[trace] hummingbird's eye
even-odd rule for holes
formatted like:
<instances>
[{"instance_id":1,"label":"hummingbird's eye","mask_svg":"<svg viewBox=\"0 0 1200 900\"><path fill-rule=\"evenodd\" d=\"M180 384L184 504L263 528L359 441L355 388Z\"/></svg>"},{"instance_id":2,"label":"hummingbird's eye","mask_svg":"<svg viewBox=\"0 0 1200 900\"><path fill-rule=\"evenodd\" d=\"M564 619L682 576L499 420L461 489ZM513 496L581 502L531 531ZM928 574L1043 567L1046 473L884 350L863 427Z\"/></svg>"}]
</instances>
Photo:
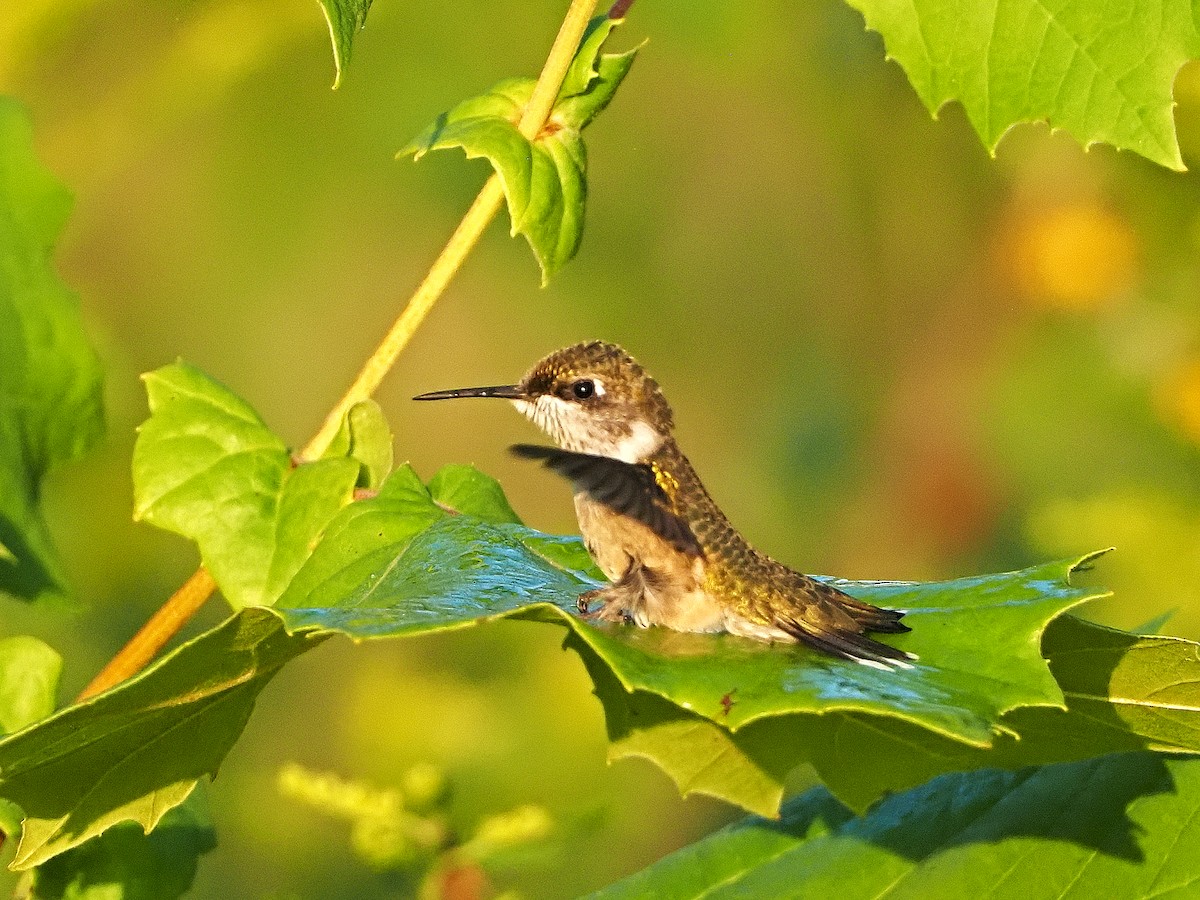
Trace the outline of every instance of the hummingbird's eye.
<instances>
[{"instance_id":1,"label":"hummingbird's eye","mask_svg":"<svg viewBox=\"0 0 1200 900\"><path fill-rule=\"evenodd\" d=\"M583 400L589 399L595 395L596 391L594 382L589 379L581 379L573 383L571 388L572 394L576 399Z\"/></svg>"}]
</instances>

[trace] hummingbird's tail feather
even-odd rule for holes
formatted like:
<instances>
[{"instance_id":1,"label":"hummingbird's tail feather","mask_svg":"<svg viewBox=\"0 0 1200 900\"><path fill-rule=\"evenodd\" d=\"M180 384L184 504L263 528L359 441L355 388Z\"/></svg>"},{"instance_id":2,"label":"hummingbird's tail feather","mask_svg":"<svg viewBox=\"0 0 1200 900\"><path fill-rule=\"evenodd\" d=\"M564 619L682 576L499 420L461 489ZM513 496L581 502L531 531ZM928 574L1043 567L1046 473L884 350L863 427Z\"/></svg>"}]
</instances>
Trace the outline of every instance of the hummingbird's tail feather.
<instances>
[{"instance_id":1,"label":"hummingbird's tail feather","mask_svg":"<svg viewBox=\"0 0 1200 900\"><path fill-rule=\"evenodd\" d=\"M911 628L900 621L905 616L905 611L873 606L843 594L842 605L846 612L866 631L895 634L911 632Z\"/></svg>"},{"instance_id":2,"label":"hummingbird's tail feather","mask_svg":"<svg viewBox=\"0 0 1200 900\"><path fill-rule=\"evenodd\" d=\"M780 620L776 625L803 644L828 654L889 671L893 668L911 668L910 660L916 660L916 656L872 639L861 633L813 623L790 620ZM901 626L906 631L911 629Z\"/></svg>"}]
</instances>

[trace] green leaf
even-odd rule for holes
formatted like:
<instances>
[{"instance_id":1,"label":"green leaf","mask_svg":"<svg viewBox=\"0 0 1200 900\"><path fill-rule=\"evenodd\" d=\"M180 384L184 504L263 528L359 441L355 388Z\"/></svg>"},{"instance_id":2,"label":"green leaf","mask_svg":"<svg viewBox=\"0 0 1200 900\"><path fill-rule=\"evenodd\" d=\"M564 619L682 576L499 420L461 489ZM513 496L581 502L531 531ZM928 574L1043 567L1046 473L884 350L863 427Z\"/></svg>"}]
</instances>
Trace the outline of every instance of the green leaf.
<instances>
[{"instance_id":1,"label":"green leaf","mask_svg":"<svg viewBox=\"0 0 1200 900\"><path fill-rule=\"evenodd\" d=\"M1067 710L1042 707L1016 708L1002 717L1001 725L1008 733L998 736L990 748L971 747L923 728L877 716L838 712L819 717L783 716L757 721L735 732L646 694L614 691L597 679L597 695L605 706L613 759L639 755L653 760L673 778L684 793L695 791L733 800L757 812L772 815L782 795L786 774L799 762L810 762L830 790L843 802L860 812L884 794L908 789L942 773L990 767L1016 767L1084 759L1107 753L1142 749L1200 753L1200 647L1186 640L1134 636L1065 616L1053 621L1044 632L1043 652L1066 697ZM683 735L700 751L693 756L680 749Z\"/></svg>"},{"instance_id":2,"label":"green leaf","mask_svg":"<svg viewBox=\"0 0 1200 900\"><path fill-rule=\"evenodd\" d=\"M572 614L578 593L594 585L588 573L563 570L538 556L534 532L516 525L497 526L463 516L437 518L437 507L413 485L414 477L404 476L406 509L389 508L413 525L394 537L381 535L371 512L384 495L342 511L278 605L292 626L333 626L359 638L391 631L442 628L480 618L513 615L567 623L612 668L624 689L650 691L732 730L766 716L798 712L824 713L841 709L893 715L961 741L987 747L993 741L1001 714L1021 705L1063 706L1062 694L1038 652L1041 630L1059 613L1098 594L1066 583L1076 562L1056 563L1022 571L935 584L837 583L842 588L870 602L907 609L914 631L899 640L921 659L911 671L881 671L797 647L771 645L730 635L686 634L660 628L596 627Z\"/></svg>"},{"instance_id":3,"label":"green leaf","mask_svg":"<svg viewBox=\"0 0 1200 900\"><path fill-rule=\"evenodd\" d=\"M0 590L27 600L63 595L65 579L38 507L41 479L55 465L75 459L97 442L103 431L102 376L99 362L84 333L77 297L57 277L51 255L72 203L69 193L35 158L28 115L16 102L0 96L0 547Z\"/></svg>"},{"instance_id":4,"label":"green leaf","mask_svg":"<svg viewBox=\"0 0 1200 900\"><path fill-rule=\"evenodd\" d=\"M376 491L393 468L393 436L381 408L377 402L369 399L360 402L351 407L323 458L349 457L358 461L362 468L356 483L357 487Z\"/></svg>"},{"instance_id":5,"label":"green leaf","mask_svg":"<svg viewBox=\"0 0 1200 900\"><path fill-rule=\"evenodd\" d=\"M216 847L216 838L202 790L197 789L181 805L168 810L153 833L146 835L136 824L126 823L113 827L101 835L46 862L36 870L31 900L173 900L184 895L194 879L199 857Z\"/></svg>"},{"instance_id":6,"label":"green leaf","mask_svg":"<svg viewBox=\"0 0 1200 900\"><path fill-rule=\"evenodd\" d=\"M30 636L15 636L0 640L0 733L12 733L48 716L54 711L59 679L62 668L62 657L44 642ZM7 800L0 799L0 832L9 836L19 836L23 815L21 809Z\"/></svg>"},{"instance_id":7,"label":"green leaf","mask_svg":"<svg viewBox=\"0 0 1200 900\"><path fill-rule=\"evenodd\" d=\"M62 669L62 658L54 649L36 638L28 636L14 636L0 640L0 733L14 733L54 712L59 679Z\"/></svg>"},{"instance_id":8,"label":"green leaf","mask_svg":"<svg viewBox=\"0 0 1200 900\"><path fill-rule=\"evenodd\" d=\"M1099 593L1067 583L1071 570L1091 558L939 584L839 583L841 587L872 602L907 609L914 631L898 640L921 657L912 670L881 671L795 647L773 646L729 635L683 634L668 630L589 625L572 613L577 596L597 583L577 539L551 539L513 523L494 524L469 515L448 515L406 466L391 477L376 498L353 504L334 517L323 538L276 606L292 628L330 629L360 638L431 632L507 616L555 622L573 629L567 644L582 654L608 713L614 755L644 754L656 759L687 790L701 790L765 812L777 809L786 773L806 759L820 760L830 723L866 721L883 736L917 733L968 757L971 748L988 748L1011 729L1004 716L1020 706L1064 707L1064 696L1039 651L1043 628L1059 614ZM471 478L468 496L491 497L485 476L452 468L433 479L440 491ZM470 508L490 513L490 500L474 500Z\"/></svg>"},{"instance_id":9,"label":"green leaf","mask_svg":"<svg viewBox=\"0 0 1200 900\"><path fill-rule=\"evenodd\" d=\"M449 464L438 471L429 483L429 492L434 502L448 512L469 515L487 522L520 524L520 519L513 510L498 482L470 465Z\"/></svg>"},{"instance_id":10,"label":"green leaf","mask_svg":"<svg viewBox=\"0 0 1200 900\"><path fill-rule=\"evenodd\" d=\"M335 63L335 78L333 84L334 90L340 86L344 72L350 61L353 40L357 33L364 28L366 17L373 0L317 0L320 4L328 25Z\"/></svg>"},{"instance_id":11,"label":"green leaf","mask_svg":"<svg viewBox=\"0 0 1200 900\"><path fill-rule=\"evenodd\" d=\"M155 827L166 812L186 800L200 777L213 774L241 732L260 691L281 666L323 640L319 635L287 635L279 618L267 609L249 608L180 647L148 669L110 691L60 712L28 729L0 741L0 796L22 808L27 817L12 868L33 868L123 821L135 821L147 831Z\"/></svg>"},{"instance_id":12,"label":"green leaf","mask_svg":"<svg viewBox=\"0 0 1200 900\"><path fill-rule=\"evenodd\" d=\"M469 158L487 157L502 181L510 215L512 236L525 235L542 269L542 285L576 254L582 238L586 192L586 151L580 131L609 103L632 64L638 48L622 54L603 54L600 50L618 21L603 16L593 20L574 59L550 117L539 135L530 142L516 128L536 82L529 78L503 80L484 95L468 99L441 115L398 153L420 159L427 151L461 147Z\"/></svg>"},{"instance_id":13,"label":"green leaf","mask_svg":"<svg viewBox=\"0 0 1200 900\"><path fill-rule=\"evenodd\" d=\"M788 804L780 821L752 818L729 827L670 856L646 870L590 896L598 900L650 896L675 900L687 898L754 897L825 898L831 896L889 898L1034 897L1192 897L1200 879L1195 862L1200 854L1200 761L1171 759L1141 752L1011 772L985 771L941 777L920 788L887 799L865 816L841 822L827 792L819 788Z\"/></svg>"},{"instance_id":14,"label":"green leaf","mask_svg":"<svg viewBox=\"0 0 1200 900\"><path fill-rule=\"evenodd\" d=\"M882 34L888 54L902 66L924 104L935 114L947 102L958 99L985 146L992 152L1008 129L1019 122L1047 121L1052 128L1066 130L1085 147L1097 141L1132 150L1162 165L1183 170L1174 127L1172 89L1176 74L1185 61L1200 55L1193 4L1185 0L1133 0L1104 4L1010 0L1000 3L945 2L941 0L919 0L907 5L878 0L848 0L865 18L868 27Z\"/></svg>"},{"instance_id":15,"label":"green leaf","mask_svg":"<svg viewBox=\"0 0 1200 900\"><path fill-rule=\"evenodd\" d=\"M245 402L193 367L178 362L144 376L152 415L141 427L133 458L135 516L196 541L204 562L232 606L269 605L282 592L335 512L351 500L361 463L351 458L328 458L296 466L284 445Z\"/></svg>"}]
</instances>

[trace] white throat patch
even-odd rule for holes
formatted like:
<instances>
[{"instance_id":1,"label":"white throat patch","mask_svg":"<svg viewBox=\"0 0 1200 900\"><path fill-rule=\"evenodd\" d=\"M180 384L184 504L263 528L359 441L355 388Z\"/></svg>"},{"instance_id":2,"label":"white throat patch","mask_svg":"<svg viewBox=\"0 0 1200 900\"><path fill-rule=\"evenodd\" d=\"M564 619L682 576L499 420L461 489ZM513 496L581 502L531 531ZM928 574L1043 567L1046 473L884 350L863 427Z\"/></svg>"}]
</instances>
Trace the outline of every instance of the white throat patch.
<instances>
[{"instance_id":1,"label":"white throat patch","mask_svg":"<svg viewBox=\"0 0 1200 900\"><path fill-rule=\"evenodd\" d=\"M628 433L619 437L598 429L592 416L578 405L547 394L530 401L517 399L512 401L513 405L553 439L562 448L569 451L613 458L629 463L639 463L659 449L665 439L663 435L646 422L639 420L633 422Z\"/></svg>"},{"instance_id":2,"label":"white throat patch","mask_svg":"<svg viewBox=\"0 0 1200 900\"><path fill-rule=\"evenodd\" d=\"M655 453L661 446L664 440L664 436L644 421L636 420L632 425L630 434L619 440L613 448L615 452L608 455L628 463L639 463Z\"/></svg>"}]
</instances>

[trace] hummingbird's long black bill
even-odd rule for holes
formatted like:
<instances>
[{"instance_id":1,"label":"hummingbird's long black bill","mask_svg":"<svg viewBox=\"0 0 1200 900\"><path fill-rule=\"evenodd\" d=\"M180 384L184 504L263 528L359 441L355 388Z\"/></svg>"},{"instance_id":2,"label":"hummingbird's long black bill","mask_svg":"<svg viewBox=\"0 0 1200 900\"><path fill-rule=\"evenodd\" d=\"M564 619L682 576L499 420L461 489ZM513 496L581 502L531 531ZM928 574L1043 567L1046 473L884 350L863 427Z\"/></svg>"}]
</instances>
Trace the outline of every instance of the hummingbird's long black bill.
<instances>
[{"instance_id":1,"label":"hummingbird's long black bill","mask_svg":"<svg viewBox=\"0 0 1200 900\"><path fill-rule=\"evenodd\" d=\"M446 390L429 392L418 395L412 399L422 401L467 398L525 399L526 394L519 385L493 386Z\"/></svg>"}]
</instances>

